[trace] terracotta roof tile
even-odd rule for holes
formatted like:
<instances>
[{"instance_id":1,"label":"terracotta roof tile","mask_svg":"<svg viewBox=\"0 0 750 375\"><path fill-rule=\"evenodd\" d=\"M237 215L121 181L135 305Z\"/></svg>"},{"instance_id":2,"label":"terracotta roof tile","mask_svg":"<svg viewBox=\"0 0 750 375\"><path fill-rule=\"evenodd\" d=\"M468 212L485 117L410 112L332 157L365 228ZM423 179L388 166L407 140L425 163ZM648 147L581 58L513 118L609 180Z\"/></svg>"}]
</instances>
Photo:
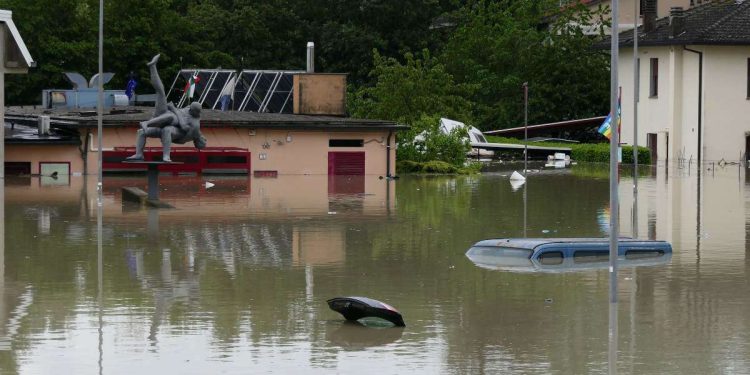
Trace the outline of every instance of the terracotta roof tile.
<instances>
[{"instance_id":1,"label":"terracotta roof tile","mask_svg":"<svg viewBox=\"0 0 750 375\"><path fill-rule=\"evenodd\" d=\"M670 17L665 17L657 20L655 27L652 31L644 33L643 26L639 27L639 45L644 46L667 45L750 45L750 0L718 0L694 7L684 11L684 32L671 38L670 33ZM620 46L633 46L633 31L626 31L619 34ZM610 44L610 38L607 38L597 45L603 47Z\"/></svg>"}]
</instances>

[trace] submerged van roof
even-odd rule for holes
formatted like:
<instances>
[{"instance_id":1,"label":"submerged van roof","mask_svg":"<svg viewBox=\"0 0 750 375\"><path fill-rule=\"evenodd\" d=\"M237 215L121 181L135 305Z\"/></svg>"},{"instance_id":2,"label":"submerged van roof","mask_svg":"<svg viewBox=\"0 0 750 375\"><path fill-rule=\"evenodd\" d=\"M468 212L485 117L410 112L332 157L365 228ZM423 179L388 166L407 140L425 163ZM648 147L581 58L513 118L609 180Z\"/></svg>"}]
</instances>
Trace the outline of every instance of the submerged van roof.
<instances>
[{"instance_id":1,"label":"submerged van roof","mask_svg":"<svg viewBox=\"0 0 750 375\"><path fill-rule=\"evenodd\" d=\"M589 244L608 243L610 238L501 238L499 239L490 239L477 242L474 246L498 246L533 250L542 245L561 244L573 245L582 244ZM623 245L642 243L661 243L665 241L658 241L637 239L621 237L618 241L618 244L625 244Z\"/></svg>"}]
</instances>

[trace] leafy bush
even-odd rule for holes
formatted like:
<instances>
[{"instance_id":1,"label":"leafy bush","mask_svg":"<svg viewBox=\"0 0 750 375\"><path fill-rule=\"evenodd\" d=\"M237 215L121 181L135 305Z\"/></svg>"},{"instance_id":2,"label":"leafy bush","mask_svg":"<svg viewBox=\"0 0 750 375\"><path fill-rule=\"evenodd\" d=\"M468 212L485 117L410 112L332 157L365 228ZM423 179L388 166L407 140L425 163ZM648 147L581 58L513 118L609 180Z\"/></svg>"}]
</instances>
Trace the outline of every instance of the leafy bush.
<instances>
[{"instance_id":1,"label":"leafy bush","mask_svg":"<svg viewBox=\"0 0 750 375\"><path fill-rule=\"evenodd\" d=\"M564 147L571 148L571 159L580 162L605 163L609 163L610 147L610 143L587 143L579 144L546 142L529 142L529 145L556 147ZM638 156L638 164L651 164L650 152L648 148L643 147L639 147ZM632 146L622 146L622 164L633 164L633 155ZM499 143L524 144L522 140L511 138L489 136L487 141Z\"/></svg>"},{"instance_id":2,"label":"leafy bush","mask_svg":"<svg viewBox=\"0 0 750 375\"><path fill-rule=\"evenodd\" d=\"M441 161L434 160L424 163L422 166L422 172L427 173L449 174L456 173L458 169L457 167L448 163Z\"/></svg>"},{"instance_id":3,"label":"leafy bush","mask_svg":"<svg viewBox=\"0 0 750 375\"><path fill-rule=\"evenodd\" d=\"M416 162L414 161L407 160L397 162L397 173L422 173L445 174L472 174L479 173L482 167L481 163L468 163L460 167L441 161Z\"/></svg>"},{"instance_id":4,"label":"leafy bush","mask_svg":"<svg viewBox=\"0 0 750 375\"><path fill-rule=\"evenodd\" d=\"M401 135L398 140L397 159L402 160L408 160L418 162L441 161L449 164L457 168L463 166L466 160L466 154L470 149L466 129L455 129L448 135L439 130L440 117L423 115L419 119L413 122L409 131Z\"/></svg>"}]
</instances>

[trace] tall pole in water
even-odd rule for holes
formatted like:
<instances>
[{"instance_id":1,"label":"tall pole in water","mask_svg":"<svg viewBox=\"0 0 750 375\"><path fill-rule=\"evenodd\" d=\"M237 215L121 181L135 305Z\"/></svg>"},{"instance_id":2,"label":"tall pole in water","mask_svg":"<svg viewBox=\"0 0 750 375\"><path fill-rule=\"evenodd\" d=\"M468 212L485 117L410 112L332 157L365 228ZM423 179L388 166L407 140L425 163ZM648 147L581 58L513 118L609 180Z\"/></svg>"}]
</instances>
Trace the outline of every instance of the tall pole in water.
<instances>
[{"instance_id":1,"label":"tall pole in water","mask_svg":"<svg viewBox=\"0 0 750 375\"><path fill-rule=\"evenodd\" d=\"M524 98L524 177L526 177L528 173L527 162L528 164L528 134L527 130L528 126L528 82L523 82Z\"/></svg>"},{"instance_id":2,"label":"tall pole in water","mask_svg":"<svg viewBox=\"0 0 750 375\"><path fill-rule=\"evenodd\" d=\"M609 292L610 294L610 302L614 303L617 302L617 266L618 244L619 207L618 190L618 149L619 145L618 112L618 78L619 38L618 31L619 9L619 0L613 0L612 5L611 52L611 76L610 99L611 126L610 159L610 211L611 215L610 222L610 251L609 262L610 284Z\"/></svg>"},{"instance_id":3,"label":"tall pole in water","mask_svg":"<svg viewBox=\"0 0 750 375\"><path fill-rule=\"evenodd\" d=\"M633 70L634 78L634 96L633 94L634 102L633 121L634 125L633 129L634 133L633 146L633 155L634 165L637 171L638 159L638 113L639 91L639 74L640 70L638 52L638 21L639 1L634 1L634 18L633 41L633 56L634 72ZM635 185L637 190L637 179Z\"/></svg>"},{"instance_id":4,"label":"tall pole in water","mask_svg":"<svg viewBox=\"0 0 750 375\"><path fill-rule=\"evenodd\" d=\"M99 29L98 52L98 68L99 72L98 79L97 116L97 131L98 153L98 161L97 166L98 170L97 189L98 196L97 199L97 203L100 207L103 203L102 201L103 185L103 174L102 170L103 166L102 143L103 123L103 107L104 103L103 84L103 34L104 12L104 0L99 0Z\"/></svg>"},{"instance_id":5,"label":"tall pole in water","mask_svg":"<svg viewBox=\"0 0 750 375\"><path fill-rule=\"evenodd\" d=\"M618 100L619 88L618 80L619 18L619 0L612 0L611 29L611 76L610 99L611 128L610 157L610 217L609 286L609 323L608 340L609 346L608 354L609 374L617 374L618 334L617 271L618 241L619 207L618 190L618 158L619 136Z\"/></svg>"},{"instance_id":6,"label":"tall pole in water","mask_svg":"<svg viewBox=\"0 0 750 375\"><path fill-rule=\"evenodd\" d=\"M98 346L99 356L98 360L99 374L103 374L103 269L103 241L102 237L103 209L103 157L102 153L103 113L104 98L103 89L103 34L104 12L104 0L99 0L99 26L98 57L98 68L99 72L98 79L97 117L98 157L97 208L97 285L98 313Z\"/></svg>"},{"instance_id":7,"label":"tall pole in water","mask_svg":"<svg viewBox=\"0 0 750 375\"><path fill-rule=\"evenodd\" d=\"M639 1L634 1L634 13L633 17L634 21L633 42L633 66L634 84L633 88L634 92L633 99L633 161L634 165L633 174L633 203L633 223L632 236L637 239L638 235L638 158L638 119L639 85L640 68L639 64L638 47L638 35Z\"/></svg>"}]
</instances>

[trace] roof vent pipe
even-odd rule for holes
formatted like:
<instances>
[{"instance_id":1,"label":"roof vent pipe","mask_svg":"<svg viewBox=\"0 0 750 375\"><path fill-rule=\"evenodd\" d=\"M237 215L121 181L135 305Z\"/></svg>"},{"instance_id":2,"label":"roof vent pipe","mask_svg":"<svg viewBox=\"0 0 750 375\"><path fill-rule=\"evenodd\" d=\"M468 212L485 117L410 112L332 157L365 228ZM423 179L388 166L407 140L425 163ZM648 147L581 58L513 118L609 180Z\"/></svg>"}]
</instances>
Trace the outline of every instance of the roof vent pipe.
<instances>
[{"instance_id":1,"label":"roof vent pipe","mask_svg":"<svg viewBox=\"0 0 750 375\"><path fill-rule=\"evenodd\" d=\"M314 64L314 42L308 42L307 45L307 63L306 72L308 73L312 73L315 71Z\"/></svg>"},{"instance_id":2,"label":"roof vent pipe","mask_svg":"<svg viewBox=\"0 0 750 375\"><path fill-rule=\"evenodd\" d=\"M643 28L644 32L654 31L657 17L657 7L656 0L644 0L642 13L643 15Z\"/></svg>"},{"instance_id":3,"label":"roof vent pipe","mask_svg":"<svg viewBox=\"0 0 750 375\"><path fill-rule=\"evenodd\" d=\"M670 38L674 38L677 37L685 31L684 13L682 7L672 7L670 13Z\"/></svg>"}]
</instances>

